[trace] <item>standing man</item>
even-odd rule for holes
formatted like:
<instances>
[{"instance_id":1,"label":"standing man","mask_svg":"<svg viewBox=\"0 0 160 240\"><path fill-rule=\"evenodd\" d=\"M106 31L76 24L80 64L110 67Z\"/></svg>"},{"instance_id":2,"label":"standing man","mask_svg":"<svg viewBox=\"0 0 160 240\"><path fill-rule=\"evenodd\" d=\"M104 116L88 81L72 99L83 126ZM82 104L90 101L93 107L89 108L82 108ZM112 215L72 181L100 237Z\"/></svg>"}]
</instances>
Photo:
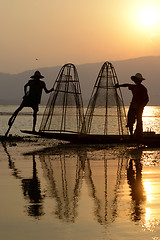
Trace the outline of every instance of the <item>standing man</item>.
<instances>
[{"instance_id":1,"label":"standing man","mask_svg":"<svg viewBox=\"0 0 160 240\"><path fill-rule=\"evenodd\" d=\"M49 90L46 87L46 85L44 81L40 80L40 79L44 78L39 71L36 71L33 76L29 77L32 79L28 81L28 83L24 85L24 90L25 96L24 94L23 100L21 104L16 110L11 117L8 122L9 128L6 133L5 135L6 137L16 117L21 110L25 107L31 107L33 110L33 131L35 131L35 129L37 118L38 107L40 103L41 99L42 91L43 90L47 93L49 93L53 91L54 90L53 88Z\"/></svg>"},{"instance_id":2,"label":"standing man","mask_svg":"<svg viewBox=\"0 0 160 240\"><path fill-rule=\"evenodd\" d=\"M128 87L129 90L131 90L133 96L130 105L128 113L127 122L127 127L129 127L129 130L132 137L133 135L133 126L136 120L136 128L134 134L137 139L142 138L143 136L143 129L142 116L144 108L147 104L149 100L148 94L147 90L145 86L141 84L143 80L145 80L140 73L136 73L135 76L131 76L131 80L136 84L120 84L122 85L116 84L115 88L122 87Z\"/></svg>"}]
</instances>

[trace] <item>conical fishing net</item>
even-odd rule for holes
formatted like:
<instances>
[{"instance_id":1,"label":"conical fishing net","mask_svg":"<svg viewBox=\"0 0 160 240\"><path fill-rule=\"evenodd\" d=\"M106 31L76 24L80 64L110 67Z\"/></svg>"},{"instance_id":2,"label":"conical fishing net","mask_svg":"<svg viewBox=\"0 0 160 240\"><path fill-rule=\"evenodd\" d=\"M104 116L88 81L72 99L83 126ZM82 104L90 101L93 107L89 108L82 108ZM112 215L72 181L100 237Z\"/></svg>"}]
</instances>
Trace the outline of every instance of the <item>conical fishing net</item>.
<instances>
[{"instance_id":1,"label":"conical fishing net","mask_svg":"<svg viewBox=\"0 0 160 240\"><path fill-rule=\"evenodd\" d=\"M61 69L58 75L54 85L54 91L50 95L42 120L40 128L40 131L61 132L68 132L73 133L71 132L79 133L82 128L82 124L84 120L83 104L82 99L80 85L78 76L76 68L73 64L65 64Z\"/></svg>"},{"instance_id":2,"label":"conical fishing net","mask_svg":"<svg viewBox=\"0 0 160 240\"><path fill-rule=\"evenodd\" d=\"M84 129L83 127L82 132L86 132L89 134L115 135L119 135L128 134L128 131L126 127L126 117L124 105L122 95L120 88L115 88L115 84L119 82L114 68L111 63L105 62L102 67L100 71L93 89L89 103L86 111L85 118Z\"/></svg>"}]
</instances>

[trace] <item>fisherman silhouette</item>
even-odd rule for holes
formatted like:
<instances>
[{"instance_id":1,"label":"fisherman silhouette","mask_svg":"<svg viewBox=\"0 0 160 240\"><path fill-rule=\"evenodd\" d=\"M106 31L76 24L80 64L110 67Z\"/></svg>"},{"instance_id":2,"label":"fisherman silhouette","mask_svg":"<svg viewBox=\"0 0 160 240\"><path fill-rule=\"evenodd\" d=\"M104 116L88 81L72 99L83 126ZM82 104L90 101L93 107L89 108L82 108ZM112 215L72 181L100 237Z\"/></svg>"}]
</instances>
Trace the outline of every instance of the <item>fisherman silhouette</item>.
<instances>
[{"instance_id":1,"label":"fisherman silhouette","mask_svg":"<svg viewBox=\"0 0 160 240\"><path fill-rule=\"evenodd\" d=\"M44 81L40 80L40 79L44 78L39 71L36 71L33 76L29 77L32 78L26 83L24 87L24 91L25 95L24 94L23 100L21 104L16 110L11 117L8 122L9 127L5 135L6 136L7 136L14 121L19 112L25 107L31 107L33 110L33 131L35 131L35 129L37 118L38 107L40 103L41 99L42 91L43 90L47 93L49 93L53 91L54 90L53 88L49 90L46 87L46 85ZM28 89L29 87L29 91Z\"/></svg>"},{"instance_id":2,"label":"fisherman silhouette","mask_svg":"<svg viewBox=\"0 0 160 240\"><path fill-rule=\"evenodd\" d=\"M130 105L128 113L127 122L127 127L129 127L129 130L132 137L133 135L133 126L136 120L136 128L134 134L137 139L141 139L143 136L143 127L142 116L144 108L147 104L149 100L148 93L146 87L141 84L143 80L145 80L140 73L136 73L135 76L131 76L131 80L136 84L131 84L125 83L127 84L116 84L115 86L116 88L121 87L128 87L129 90L131 90L133 96Z\"/></svg>"}]
</instances>

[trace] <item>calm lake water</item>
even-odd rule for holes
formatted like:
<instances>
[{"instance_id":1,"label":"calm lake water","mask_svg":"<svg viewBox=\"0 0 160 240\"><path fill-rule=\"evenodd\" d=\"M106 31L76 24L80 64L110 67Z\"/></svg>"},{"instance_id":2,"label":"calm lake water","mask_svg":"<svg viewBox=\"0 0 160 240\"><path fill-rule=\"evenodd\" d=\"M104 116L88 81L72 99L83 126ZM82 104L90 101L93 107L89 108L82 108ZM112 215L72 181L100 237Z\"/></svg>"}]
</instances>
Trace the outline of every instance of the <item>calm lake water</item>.
<instances>
[{"instance_id":1,"label":"calm lake water","mask_svg":"<svg viewBox=\"0 0 160 240\"><path fill-rule=\"evenodd\" d=\"M150 131L150 130L154 131L159 134L160 134L160 107L154 106L146 106L144 110L143 117L143 125L144 131ZM16 119L10 131L10 134L14 135L18 135L22 136L23 135L20 130L23 129L28 130L32 130L32 125L33 121L32 114L32 109L30 108L24 108L19 114ZM6 134L5 133L8 128L8 121L10 117L16 109L19 106L4 106L0 105L0 135ZM42 118L45 108L45 106L40 106L39 109L37 121L36 129L38 132L41 122ZM98 129L100 129L101 125L99 120L97 123ZM128 107L126 107L126 112L128 111ZM94 123L95 129L96 127Z\"/></svg>"},{"instance_id":2,"label":"calm lake water","mask_svg":"<svg viewBox=\"0 0 160 240\"><path fill-rule=\"evenodd\" d=\"M129 146L114 146L110 147L102 145L92 146L77 146L70 144L60 144L55 140L38 140L33 138L31 142L22 142L0 143L0 210L1 214L0 223L0 240L33 240L75 240L124 240L122 239L130 240L134 239L139 240L160 240L160 149L153 149L147 148L139 149ZM143 118L144 124L144 130L153 130L160 134L160 107L146 107ZM18 116L12 129L11 134L21 135L20 129L31 129L32 123L32 118L30 109L26 109ZM7 122L11 113L15 110L16 106L0 106L0 130L2 136L7 128ZM38 119L37 130L40 123L44 108L42 105Z\"/></svg>"}]
</instances>

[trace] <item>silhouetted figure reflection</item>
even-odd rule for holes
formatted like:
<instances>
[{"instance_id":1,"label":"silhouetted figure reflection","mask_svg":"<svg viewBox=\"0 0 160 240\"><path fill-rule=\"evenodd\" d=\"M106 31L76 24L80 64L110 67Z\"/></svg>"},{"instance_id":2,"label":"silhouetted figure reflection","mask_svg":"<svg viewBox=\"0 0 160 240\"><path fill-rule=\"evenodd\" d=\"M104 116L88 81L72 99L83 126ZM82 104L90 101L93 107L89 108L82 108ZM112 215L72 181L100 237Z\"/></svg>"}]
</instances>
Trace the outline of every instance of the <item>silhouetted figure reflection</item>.
<instances>
[{"instance_id":1,"label":"silhouetted figure reflection","mask_svg":"<svg viewBox=\"0 0 160 240\"><path fill-rule=\"evenodd\" d=\"M28 206L27 207L27 211L30 216L32 216L36 217L44 215L42 202L43 200L42 196L41 195L40 184L39 180L37 176L37 172L36 165L35 157L33 154L33 177L30 179L22 179L22 183L23 193L26 199L27 198L28 198L31 204Z\"/></svg>"},{"instance_id":2,"label":"silhouetted figure reflection","mask_svg":"<svg viewBox=\"0 0 160 240\"><path fill-rule=\"evenodd\" d=\"M127 170L127 177L128 183L131 189L131 194L133 206L133 210L131 214L131 217L133 221L138 221L140 220L143 213L143 208L142 204L145 200L144 190L142 182L142 164L140 160L141 159L130 159L129 166ZM134 167L133 165L135 162L135 170L132 168Z\"/></svg>"},{"instance_id":3,"label":"silhouetted figure reflection","mask_svg":"<svg viewBox=\"0 0 160 240\"><path fill-rule=\"evenodd\" d=\"M26 209L29 216L34 216L32 217L38 218L43 215L44 215L43 208L43 199L40 188L40 182L37 176L37 171L36 166L35 155L33 155L33 177L28 179L23 178L20 173L19 169L16 168L15 163L12 159L7 149L6 144L4 141L2 144L6 153L8 157L8 161L9 169L13 170L12 171L12 175L17 179L20 179L22 183L22 187L24 196L26 200L29 200L29 205L25 206Z\"/></svg>"}]
</instances>

